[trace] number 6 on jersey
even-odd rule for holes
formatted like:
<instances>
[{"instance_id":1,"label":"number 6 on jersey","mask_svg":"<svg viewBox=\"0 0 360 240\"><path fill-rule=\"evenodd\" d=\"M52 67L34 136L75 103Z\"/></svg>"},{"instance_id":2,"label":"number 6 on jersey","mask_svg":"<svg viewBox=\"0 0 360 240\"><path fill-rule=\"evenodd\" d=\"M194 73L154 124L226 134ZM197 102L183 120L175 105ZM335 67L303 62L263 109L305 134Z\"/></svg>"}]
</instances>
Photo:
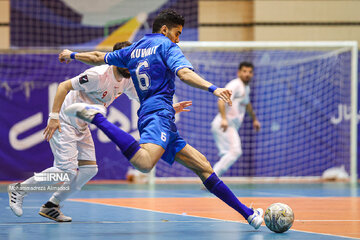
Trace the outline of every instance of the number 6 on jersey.
<instances>
[{"instance_id":1,"label":"number 6 on jersey","mask_svg":"<svg viewBox=\"0 0 360 240\"><path fill-rule=\"evenodd\" d=\"M139 62L135 72L136 72L136 77L139 84L139 88L143 91L147 91L150 88L151 82L150 76L148 75L146 71L150 68L149 64L147 60L144 61L140 62Z\"/></svg>"},{"instance_id":2,"label":"number 6 on jersey","mask_svg":"<svg viewBox=\"0 0 360 240\"><path fill-rule=\"evenodd\" d=\"M162 132L161 133L161 140L164 142L166 142L166 133Z\"/></svg>"}]
</instances>

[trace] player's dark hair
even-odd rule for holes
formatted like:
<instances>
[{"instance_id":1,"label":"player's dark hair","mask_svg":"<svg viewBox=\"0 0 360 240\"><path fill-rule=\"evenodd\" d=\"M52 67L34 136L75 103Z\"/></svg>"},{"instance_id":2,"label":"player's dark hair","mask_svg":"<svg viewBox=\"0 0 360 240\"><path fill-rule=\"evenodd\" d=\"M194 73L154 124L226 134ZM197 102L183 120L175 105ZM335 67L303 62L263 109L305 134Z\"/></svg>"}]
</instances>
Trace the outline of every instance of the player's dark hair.
<instances>
[{"instance_id":1,"label":"player's dark hair","mask_svg":"<svg viewBox=\"0 0 360 240\"><path fill-rule=\"evenodd\" d=\"M122 49L123 48L127 47L131 45L132 45L132 43L128 41L124 41L122 42L117 42L113 47L113 51ZM118 72L124 77L126 78L130 78L130 74L128 69L126 68L121 68L117 67Z\"/></svg>"},{"instance_id":2,"label":"player's dark hair","mask_svg":"<svg viewBox=\"0 0 360 240\"><path fill-rule=\"evenodd\" d=\"M175 10L171 9L166 9L162 11L161 11L156 17L153 23L153 33L158 33L163 25L165 25L170 29L179 25L184 26L185 21L184 17L176 12Z\"/></svg>"},{"instance_id":3,"label":"player's dark hair","mask_svg":"<svg viewBox=\"0 0 360 240\"><path fill-rule=\"evenodd\" d=\"M254 65L250 62L243 61L245 62L241 62L239 65L238 70L241 70L243 66L244 67L249 67L253 69L254 69Z\"/></svg>"},{"instance_id":4,"label":"player's dark hair","mask_svg":"<svg viewBox=\"0 0 360 240\"><path fill-rule=\"evenodd\" d=\"M113 51L121 49L131 45L132 43L128 41L125 41L121 42L117 42L113 47Z\"/></svg>"}]
</instances>

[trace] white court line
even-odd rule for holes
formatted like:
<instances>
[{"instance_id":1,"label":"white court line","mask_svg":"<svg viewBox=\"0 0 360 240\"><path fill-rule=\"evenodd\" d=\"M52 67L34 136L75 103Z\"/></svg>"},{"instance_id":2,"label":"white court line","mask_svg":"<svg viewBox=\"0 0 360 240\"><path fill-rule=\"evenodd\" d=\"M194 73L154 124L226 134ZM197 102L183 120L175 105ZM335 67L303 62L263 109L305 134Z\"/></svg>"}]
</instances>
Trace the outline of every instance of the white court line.
<instances>
[{"instance_id":1,"label":"white court line","mask_svg":"<svg viewBox=\"0 0 360 240\"><path fill-rule=\"evenodd\" d=\"M165 220L162 220L158 221L96 221L90 222L92 221L76 222L69 222L59 223L61 224L61 225L66 224L121 224L140 223L205 223L224 222L222 221L205 221L207 220L201 221L193 221ZM50 225L54 224L58 225L59 224L58 222L20 222L18 223L0 223L0 226L17 225Z\"/></svg>"},{"instance_id":2,"label":"white court line","mask_svg":"<svg viewBox=\"0 0 360 240\"><path fill-rule=\"evenodd\" d=\"M124 224L143 223L201 223L228 222L232 222L239 223L241 222L223 220L211 221L191 221L167 220L164 220L160 221L96 221L92 222L88 221L82 222L67 222L61 223L61 225L68 224ZM0 226L24 225L57 225L60 223L56 222L37 222L23 223L19 222L21 223L0 223ZM339 235L335 235L322 233L317 233L305 231L293 230L291 228L291 231L301 232L306 233L323 235L335 237L340 237L348 239L359 239L357 238L353 238ZM201 218L205 218L203 217L198 217Z\"/></svg>"},{"instance_id":3,"label":"white court line","mask_svg":"<svg viewBox=\"0 0 360 240\"><path fill-rule=\"evenodd\" d=\"M295 220L293 221L300 222L360 222L360 220Z\"/></svg>"},{"instance_id":4,"label":"white court line","mask_svg":"<svg viewBox=\"0 0 360 240\"><path fill-rule=\"evenodd\" d=\"M308 196L300 195L293 194L289 194L283 193L285 194L280 193L276 193L276 196L274 196L274 193L268 192L264 192L256 191L256 193L257 193L269 196L274 198L279 197L306 197ZM253 196L251 197L256 197L258 198L265 197L261 195L257 196Z\"/></svg>"},{"instance_id":5,"label":"white court line","mask_svg":"<svg viewBox=\"0 0 360 240\"><path fill-rule=\"evenodd\" d=\"M145 209L133 207L121 206L114 205L110 204L100 203L89 202L79 201L71 199L68 199L68 201L71 201L79 203L86 203L90 204L103 205L113 207L118 207L122 208L139 210L143 211L160 213L162 214L166 214L182 216L186 216L199 218L217 220L215 221L232 222L238 222L236 221L232 221L221 219L212 218L206 217L201 217L197 216L189 215L185 213L180 214L176 213L171 213L154 210Z\"/></svg>"},{"instance_id":6,"label":"white court line","mask_svg":"<svg viewBox=\"0 0 360 240\"><path fill-rule=\"evenodd\" d=\"M127 194L125 193L129 193L132 194L135 192L136 194L145 194L145 197L142 195L141 199L142 198L154 197L152 195L156 193L162 194L166 194L166 198L168 198L174 196L180 196L185 197L183 196L190 197L199 197L199 194L197 193L188 193L170 192L175 190L171 190L167 192L165 192L161 190L138 190L134 189L136 190L121 190L121 196L118 197L125 198L122 196ZM85 190L88 191L98 191L96 190ZM199 187L199 191L201 191L200 189Z\"/></svg>"},{"instance_id":7,"label":"white court line","mask_svg":"<svg viewBox=\"0 0 360 240\"><path fill-rule=\"evenodd\" d=\"M221 222L228 222L239 223L248 225L249 224L245 221L247 220L240 221L226 220L207 217L203 217L191 215L183 214L172 213L164 212L153 210L143 209L134 207L120 206L108 204L100 203L89 202L73 200L74 199L68 199L68 201L71 201L81 203L85 203L92 204L109 206L114 207L118 207L122 208L140 210L149 212L153 212L165 214L175 215L182 216L187 217L185 216L191 217L215 220ZM319 233L307 231L292 229L290 229L291 231L314 234L325 236L340 237L348 239L358 239L360 238L355 238L339 235L323 233ZM305 221L312 221L310 220L302 220ZM299 220L294 220L297 221L301 221ZM321 221L323 220L319 220L317 221Z\"/></svg>"},{"instance_id":8,"label":"white court line","mask_svg":"<svg viewBox=\"0 0 360 240\"><path fill-rule=\"evenodd\" d=\"M250 196L252 197L260 198L264 197L263 195L267 195L267 196L275 198L282 197L297 197L302 198L319 199L325 199L330 200L339 201L339 199L330 199L333 198L357 198L357 196L327 196L321 197L323 196L318 196L314 197L305 195L289 194L285 193L276 193L276 194L269 192L265 192L257 191L257 193L262 194L262 195ZM250 197L249 196L245 196L248 197ZM237 197L240 198L242 197Z\"/></svg>"}]
</instances>

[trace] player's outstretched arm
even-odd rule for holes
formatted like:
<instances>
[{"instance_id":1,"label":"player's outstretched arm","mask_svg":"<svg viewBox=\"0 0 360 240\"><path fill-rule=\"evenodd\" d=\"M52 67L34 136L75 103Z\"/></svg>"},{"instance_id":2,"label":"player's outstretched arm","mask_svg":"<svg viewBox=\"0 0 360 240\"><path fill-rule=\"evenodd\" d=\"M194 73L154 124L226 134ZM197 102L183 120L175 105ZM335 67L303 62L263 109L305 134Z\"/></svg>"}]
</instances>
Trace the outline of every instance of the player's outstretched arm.
<instances>
[{"instance_id":1,"label":"player's outstretched arm","mask_svg":"<svg viewBox=\"0 0 360 240\"><path fill-rule=\"evenodd\" d=\"M101 65L105 63L104 60L106 53L97 51L89 52L80 52L82 53L73 52L67 49L64 49L59 55L59 60L62 64L64 62L67 63L75 59L89 65Z\"/></svg>"},{"instance_id":2,"label":"player's outstretched arm","mask_svg":"<svg viewBox=\"0 0 360 240\"><path fill-rule=\"evenodd\" d=\"M54 133L58 128L61 133L61 130L59 118L59 114L61 107L68 92L73 89L71 82L71 80L67 80L59 84L54 100L53 106L52 107L52 111L49 116L50 120L48 122L47 126L44 131L43 133L46 140L49 141L52 137Z\"/></svg>"},{"instance_id":3,"label":"player's outstretched arm","mask_svg":"<svg viewBox=\"0 0 360 240\"><path fill-rule=\"evenodd\" d=\"M191 86L212 92L214 95L218 97L231 106L232 102L231 101L231 90L230 90L223 88L218 88L216 87L211 83L207 81L194 72L188 68L181 68L177 73L178 76L182 81Z\"/></svg>"}]
</instances>

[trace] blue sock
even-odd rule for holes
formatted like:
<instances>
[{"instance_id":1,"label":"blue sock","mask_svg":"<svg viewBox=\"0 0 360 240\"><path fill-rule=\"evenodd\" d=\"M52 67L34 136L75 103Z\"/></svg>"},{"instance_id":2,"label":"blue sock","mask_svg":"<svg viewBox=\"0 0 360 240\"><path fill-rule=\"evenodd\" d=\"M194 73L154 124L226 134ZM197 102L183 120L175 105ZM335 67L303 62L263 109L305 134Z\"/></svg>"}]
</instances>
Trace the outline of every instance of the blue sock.
<instances>
[{"instance_id":1,"label":"blue sock","mask_svg":"<svg viewBox=\"0 0 360 240\"><path fill-rule=\"evenodd\" d=\"M237 211L247 220L249 216L253 214L254 211L246 206L246 205L242 204L227 186L219 179L215 173L212 173L203 183L208 190L219 198L231 207Z\"/></svg>"},{"instance_id":2,"label":"blue sock","mask_svg":"<svg viewBox=\"0 0 360 240\"><path fill-rule=\"evenodd\" d=\"M129 160L131 159L140 148L140 147L138 143L131 135L117 127L117 126L108 121L102 114L99 113L95 115L95 116L91 123L95 125L105 133L121 150L125 157Z\"/></svg>"}]
</instances>

